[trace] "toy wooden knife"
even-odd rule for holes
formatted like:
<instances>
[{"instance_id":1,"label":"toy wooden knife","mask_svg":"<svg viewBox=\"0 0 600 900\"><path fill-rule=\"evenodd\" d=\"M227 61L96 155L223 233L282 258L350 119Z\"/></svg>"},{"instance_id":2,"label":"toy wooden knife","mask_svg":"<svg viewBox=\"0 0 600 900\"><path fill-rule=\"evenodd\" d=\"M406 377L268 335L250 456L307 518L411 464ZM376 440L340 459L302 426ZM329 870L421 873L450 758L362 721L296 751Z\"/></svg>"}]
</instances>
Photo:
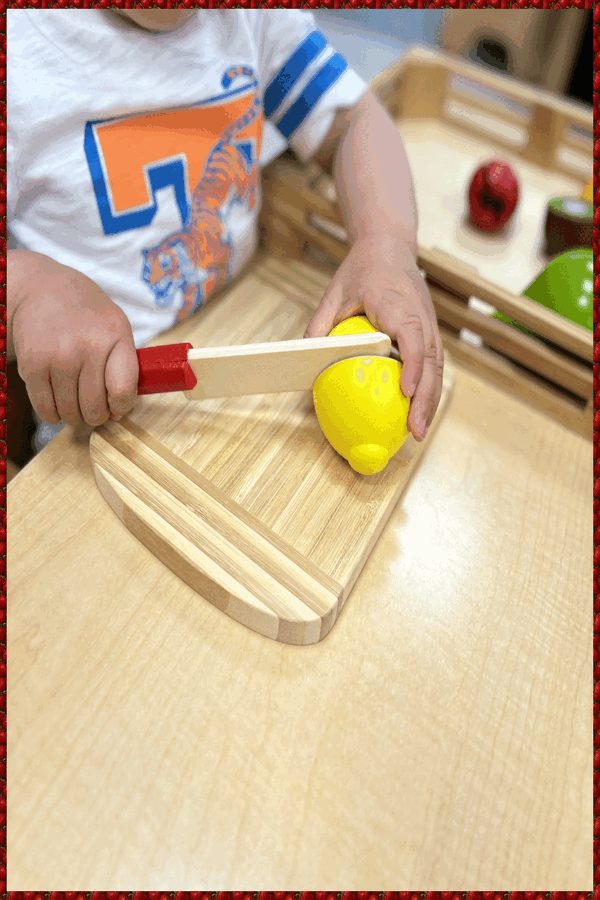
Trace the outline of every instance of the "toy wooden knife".
<instances>
[{"instance_id":1,"label":"toy wooden knife","mask_svg":"<svg viewBox=\"0 0 600 900\"><path fill-rule=\"evenodd\" d=\"M256 394L310 390L319 374L329 366L344 359L363 356L390 356L391 341L388 335L378 332L343 336L308 338L298 340L196 349L189 343L171 344L137 350L139 366L138 394L147 394L184 391L188 399L201 399Z\"/></svg>"}]
</instances>

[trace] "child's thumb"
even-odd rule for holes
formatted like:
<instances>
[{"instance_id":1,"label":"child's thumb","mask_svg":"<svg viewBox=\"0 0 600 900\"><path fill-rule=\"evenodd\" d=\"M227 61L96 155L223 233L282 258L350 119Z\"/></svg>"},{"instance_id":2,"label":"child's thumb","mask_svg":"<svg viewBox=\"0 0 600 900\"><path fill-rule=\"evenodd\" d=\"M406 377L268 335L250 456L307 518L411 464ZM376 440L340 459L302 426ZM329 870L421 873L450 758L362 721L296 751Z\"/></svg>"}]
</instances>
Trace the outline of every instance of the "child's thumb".
<instances>
[{"instance_id":1,"label":"child's thumb","mask_svg":"<svg viewBox=\"0 0 600 900\"><path fill-rule=\"evenodd\" d=\"M120 418L129 412L135 404L137 399L137 386L139 374L137 355L132 341L121 339L113 348L108 358L105 369L105 381L109 407L114 419Z\"/></svg>"}]
</instances>

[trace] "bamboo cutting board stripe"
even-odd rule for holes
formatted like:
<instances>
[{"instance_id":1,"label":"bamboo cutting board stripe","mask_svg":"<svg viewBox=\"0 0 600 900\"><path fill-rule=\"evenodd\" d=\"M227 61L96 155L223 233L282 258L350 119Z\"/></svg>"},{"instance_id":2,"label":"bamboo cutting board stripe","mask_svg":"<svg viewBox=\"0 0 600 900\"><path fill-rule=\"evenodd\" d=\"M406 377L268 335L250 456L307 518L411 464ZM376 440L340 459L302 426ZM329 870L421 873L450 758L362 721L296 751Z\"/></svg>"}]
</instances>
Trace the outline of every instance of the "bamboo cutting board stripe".
<instances>
[{"instance_id":1,"label":"bamboo cutting board stripe","mask_svg":"<svg viewBox=\"0 0 600 900\"><path fill-rule=\"evenodd\" d=\"M331 594L291 562L288 557L266 542L248 526L217 505L194 484L163 464L163 472L155 471L156 481L141 462L137 464L121 453L121 449L106 441L97 445L96 463L126 486L129 491L172 526L254 593L258 592L267 606L284 618L293 613L295 617L305 618L328 612L333 602L337 602L341 589L339 585L336 594Z\"/></svg>"},{"instance_id":2,"label":"bamboo cutting board stripe","mask_svg":"<svg viewBox=\"0 0 600 900\"><path fill-rule=\"evenodd\" d=\"M224 572L254 598L260 597L260 604L282 620L308 621L317 619L317 615L290 592L277 583L269 569L262 569L230 541L226 540L203 522L201 518L193 514L182 504L176 502L165 489L156 484L148 484L143 472L130 463L119 461L116 455L112 460L110 451L99 464L104 474L116 478L115 472L122 473L127 482L126 490L129 497L133 496L157 517L165 524L169 525L185 541L198 549L220 570Z\"/></svg>"},{"instance_id":3,"label":"bamboo cutting board stripe","mask_svg":"<svg viewBox=\"0 0 600 900\"><path fill-rule=\"evenodd\" d=\"M255 595L259 594L264 605L283 619L309 619L327 614L338 601L342 591L341 585L328 580L335 590L327 590L320 582L291 560L285 549L278 549L254 528L256 523L244 521L180 471L166 462L164 455L155 453L123 428L97 443L96 464L127 486L128 490L182 535Z\"/></svg>"},{"instance_id":4,"label":"bamboo cutting board stripe","mask_svg":"<svg viewBox=\"0 0 600 900\"><path fill-rule=\"evenodd\" d=\"M281 619L264 603L206 554L151 509L117 479L95 464L94 473L99 488L110 506L135 537L139 540L165 565L192 588L220 610L244 625L270 638L292 644L316 643L326 636L338 616L335 608L323 619L315 618L310 621L292 621Z\"/></svg>"},{"instance_id":5,"label":"bamboo cutting board stripe","mask_svg":"<svg viewBox=\"0 0 600 900\"><path fill-rule=\"evenodd\" d=\"M183 460L157 441L145 430L128 418L110 428L102 427L95 432L127 458L135 462L160 483L168 485L170 490L179 490L176 473L182 476L182 493L176 495L184 502L188 502L190 494L186 492L197 488L206 503L213 502L212 508L215 512L212 525L218 527L221 517L230 514L230 522L244 524L252 537L257 536L271 545L272 551L286 558L301 571L297 577L306 577L318 582L328 592L338 594L341 589L341 585L308 560L293 547L206 478ZM173 475L168 474L174 469Z\"/></svg>"},{"instance_id":6,"label":"bamboo cutting board stripe","mask_svg":"<svg viewBox=\"0 0 600 900\"><path fill-rule=\"evenodd\" d=\"M99 488L122 521L161 561L205 598L236 620L266 636L297 645L316 643L330 632L393 509L432 439L447 405L453 380L452 366L446 358L442 400L426 441L419 445L411 436L381 474L360 477L330 446L317 423L311 391L195 401L176 394L141 397L134 411L119 423L106 423L91 436L90 451ZM302 264L287 266L287 297L284 265L259 260L242 280L222 294L217 307L208 305L198 313L193 333L185 335L195 347L299 339L327 283ZM289 285L298 281L303 300L300 304ZM252 304L248 303L249 284L254 290Z\"/></svg>"}]
</instances>

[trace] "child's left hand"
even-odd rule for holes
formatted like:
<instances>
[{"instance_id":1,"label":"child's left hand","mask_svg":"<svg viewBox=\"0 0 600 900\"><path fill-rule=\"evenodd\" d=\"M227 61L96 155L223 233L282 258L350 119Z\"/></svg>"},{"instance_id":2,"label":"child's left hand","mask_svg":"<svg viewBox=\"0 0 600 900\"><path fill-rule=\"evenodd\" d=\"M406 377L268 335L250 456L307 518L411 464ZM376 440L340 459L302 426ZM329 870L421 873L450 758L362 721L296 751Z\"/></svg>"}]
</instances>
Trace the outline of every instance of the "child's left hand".
<instances>
[{"instance_id":1,"label":"child's left hand","mask_svg":"<svg viewBox=\"0 0 600 900\"><path fill-rule=\"evenodd\" d=\"M413 251L406 241L385 236L376 238L369 236L356 240L332 281L305 333L305 337L326 336L336 324L354 315L365 314L374 327L387 334L396 342L402 361L401 390L405 396L412 397L407 426L417 440L423 440L439 404L443 379L443 348L432 301L424 280L418 269Z\"/></svg>"}]
</instances>

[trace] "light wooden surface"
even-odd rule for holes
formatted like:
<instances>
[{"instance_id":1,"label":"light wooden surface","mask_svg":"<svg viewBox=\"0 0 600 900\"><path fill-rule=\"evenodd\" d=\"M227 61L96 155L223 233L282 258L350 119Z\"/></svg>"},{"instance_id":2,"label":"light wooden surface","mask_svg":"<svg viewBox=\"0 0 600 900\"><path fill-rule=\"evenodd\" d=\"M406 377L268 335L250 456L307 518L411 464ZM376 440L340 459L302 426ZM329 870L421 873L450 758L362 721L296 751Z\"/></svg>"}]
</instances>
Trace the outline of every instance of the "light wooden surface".
<instances>
[{"instance_id":1,"label":"light wooden surface","mask_svg":"<svg viewBox=\"0 0 600 900\"><path fill-rule=\"evenodd\" d=\"M367 557L432 438L418 444L411 435L381 473L365 477L354 472L323 436L314 410L312 391L225 399L218 403L198 403L194 396L225 397L235 393L249 360L258 368L266 358L265 371L246 374L242 391L261 386L298 388L312 363L315 378L338 348L341 357L369 352L370 346L379 354L390 354L391 340L384 333L307 340L307 351L301 347L305 323L294 316L273 317L282 295L260 277L272 269L266 261L197 317L192 343L207 345L205 349L189 350L188 359L199 380L196 388L184 395L172 393L142 398L133 412L119 423L107 423L92 436L90 450L96 483L107 502L132 533L175 573L226 614L265 636L291 644L316 644L332 630ZM222 341L222 317L235 322L246 342L244 354L236 347L233 355L213 351L216 328ZM302 285L304 313L318 306L326 280ZM436 425L442 419L451 391L453 368L448 362ZM260 329L277 337L270 354ZM255 304L247 304L247 291L255 287ZM223 371L221 392L216 376ZM229 363L229 369L220 369L219 362ZM208 363L204 382L202 362Z\"/></svg>"},{"instance_id":2,"label":"light wooden surface","mask_svg":"<svg viewBox=\"0 0 600 900\"><path fill-rule=\"evenodd\" d=\"M454 393L426 454L377 543L331 635L313 647L295 647L268 640L226 617L162 565L119 521L94 485L86 434L65 430L9 484L8 689L8 889L13 890L357 889L592 890L592 590L591 443L457 365ZM257 333L262 327L264 285L269 285L271 323L283 316L303 328L311 315L305 299L325 282L300 264L269 263L248 285L248 304L256 303ZM225 296L205 311L226 340L236 341L237 323L228 325ZM197 320L177 326L164 341L186 340Z\"/></svg>"}]
</instances>

